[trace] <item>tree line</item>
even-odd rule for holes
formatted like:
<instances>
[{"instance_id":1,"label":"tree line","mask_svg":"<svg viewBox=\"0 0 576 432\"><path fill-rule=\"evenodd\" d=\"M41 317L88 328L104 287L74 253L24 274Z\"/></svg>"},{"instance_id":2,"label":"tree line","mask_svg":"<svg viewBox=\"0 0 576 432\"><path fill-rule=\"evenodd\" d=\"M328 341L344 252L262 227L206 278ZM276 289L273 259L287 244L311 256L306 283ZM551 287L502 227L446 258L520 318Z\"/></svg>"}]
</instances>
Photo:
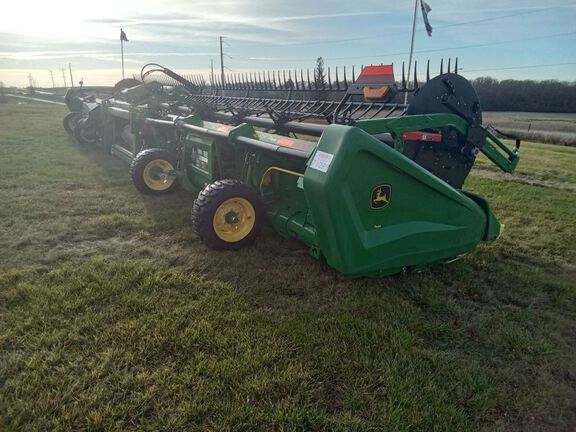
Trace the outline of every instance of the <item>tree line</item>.
<instances>
[{"instance_id":1,"label":"tree line","mask_svg":"<svg viewBox=\"0 0 576 432\"><path fill-rule=\"evenodd\" d=\"M482 77L471 81L478 94L484 111L512 111L543 112L576 113L576 82L564 82L553 80L536 81L530 80L499 80L488 77Z\"/></svg>"}]
</instances>

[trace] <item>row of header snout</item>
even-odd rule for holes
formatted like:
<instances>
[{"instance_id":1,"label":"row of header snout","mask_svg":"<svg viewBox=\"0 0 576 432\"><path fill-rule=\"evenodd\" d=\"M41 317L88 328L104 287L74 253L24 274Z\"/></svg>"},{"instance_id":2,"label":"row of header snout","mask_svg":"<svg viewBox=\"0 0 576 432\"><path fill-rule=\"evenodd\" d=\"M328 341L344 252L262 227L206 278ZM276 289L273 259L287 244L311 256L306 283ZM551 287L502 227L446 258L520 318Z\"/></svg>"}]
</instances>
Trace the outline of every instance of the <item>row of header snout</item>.
<instances>
[{"instance_id":1,"label":"row of header snout","mask_svg":"<svg viewBox=\"0 0 576 432\"><path fill-rule=\"evenodd\" d=\"M192 86L200 90L277 91L339 91L344 92L348 90L348 85L355 83L365 65L359 67L326 67L321 76L316 69L275 70L262 72L226 73L223 77L215 74L206 78L201 74L178 74ZM407 75L405 64L403 61L402 66L402 77L398 87L398 91L412 91L419 87L418 72L418 63L414 62L413 68L409 70L412 80ZM150 73L143 76L144 81L155 81L168 86L182 86L182 83L168 76L157 73ZM458 73L458 58L455 58L454 63L450 57L446 63L442 58L439 67L439 74L450 73ZM431 79L430 66L430 59L426 64L426 82Z\"/></svg>"}]
</instances>

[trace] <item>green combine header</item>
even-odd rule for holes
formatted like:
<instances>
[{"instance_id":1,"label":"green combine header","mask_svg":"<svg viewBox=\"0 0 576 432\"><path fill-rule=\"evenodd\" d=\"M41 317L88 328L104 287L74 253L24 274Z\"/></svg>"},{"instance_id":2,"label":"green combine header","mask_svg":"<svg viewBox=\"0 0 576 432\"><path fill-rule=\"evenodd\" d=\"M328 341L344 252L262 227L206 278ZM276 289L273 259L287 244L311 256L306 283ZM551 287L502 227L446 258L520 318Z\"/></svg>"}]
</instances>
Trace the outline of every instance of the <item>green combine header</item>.
<instances>
[{"instance_id":1,"label":"green combine header","mask_svg":"<svg viewBox=\"0 0 576 432\"><path fill-rule=\"evenodd\" d=\"M144 66L139 80L124 82L110 99L102 100L76 92L66 96L71 112L64 120L65 127L83 144L98 145L129 163L132 180L138 191L149 194L164 194L179 186L196 195L188 204L192 207L192 226L201 241L214 250L238 250L254 242L266 222L282 236L298 239L308 246L311 256L352 277L381 276L420 269L433 264L452 262L472 250L479 242L496 240L502 228L485 198L462 189L478 153L482 153L505 172L513 172L518 161L519 141L510 149L500 140L493 129L483 126L480 102L470 83L450 69L431 79L420 87L415 74L413 86L407 86L403 71L401 83L396 82L392 65L364 67L358 77L331 79L319 86L300 73L232 76L224 82L207 82L198 76L183 77L159 65ZM406 92L411 93L411 104L401 103Z\"/></svg>"}]
</instances>

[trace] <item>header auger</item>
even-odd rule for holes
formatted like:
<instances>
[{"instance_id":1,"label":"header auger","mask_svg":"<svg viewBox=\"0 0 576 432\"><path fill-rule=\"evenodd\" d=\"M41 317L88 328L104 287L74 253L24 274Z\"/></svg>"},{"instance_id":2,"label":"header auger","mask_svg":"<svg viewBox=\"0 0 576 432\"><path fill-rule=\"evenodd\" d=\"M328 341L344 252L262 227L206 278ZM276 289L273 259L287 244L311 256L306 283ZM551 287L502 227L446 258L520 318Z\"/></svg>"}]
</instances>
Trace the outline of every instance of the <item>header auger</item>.
<instances>
[{"instance_id":1,"label":"header auger","mask_svg":"<svg viewBox=\"0 0 576 432\"><path fill-rule=\"evenodd\" d=\"M356 78L354 69L330 72L322 82L310 81L305 71L230 75L221 82L207 80L198 75L182 76L155 63L143 67L139 85L118 91L109 99L101 100L69 96L71 112L65 122L81 144L99 143L105 151L128 161L133 182L140 192L152 194L168 193L178 185L197 195L192 206L193 228L200 239L211 249L239 249L254 241L266 220L282 236L298 238L309 247L310 254L349 276L379 276L419 269L435 263L451 262L472 250L480 241L495 240L502 229L485 198L461 189L480 151L505 172L513 172L518 160L519 141L511 150L488 128L483 126L480 102L472 86L448 62L448 72L431 78L428 63L425 83L418 83L416 67L412 84L408 86L403 67L402 80L397 83L392 65L366 66ZM403 102L405 93L412 93L410 105Z\"/></svg>"}]
</instances>

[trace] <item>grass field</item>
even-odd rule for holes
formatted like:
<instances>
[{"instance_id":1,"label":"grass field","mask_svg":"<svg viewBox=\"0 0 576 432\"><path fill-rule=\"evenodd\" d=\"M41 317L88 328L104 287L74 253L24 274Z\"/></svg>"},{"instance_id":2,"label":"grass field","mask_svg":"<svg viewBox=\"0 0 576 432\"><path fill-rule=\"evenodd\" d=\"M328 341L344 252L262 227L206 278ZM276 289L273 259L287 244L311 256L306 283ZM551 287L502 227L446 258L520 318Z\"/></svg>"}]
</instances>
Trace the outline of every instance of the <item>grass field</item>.
<instances>
[{"instance_id":1,"label":"grass field","mask_svg":"<svg viewBox=\"0 0 576 432\"><path fill-rule=\"evenodd\" d=\"M376 279L350 280L311 258L300 244L266 231L254 246L235 254L209 251L196 240L188 221L193 196L183 192L156 198L138 195L131 184L124 164L93 149L81 148L67 137L61 126L63 107L13 104L0 106L0 431L91 430L185 430L498 431L575 431L576 421L576 148L525 143L517 176L499 174L483 159L468 180L466 188L486 196L506 228L500 241L481 246L462 260L417 274Z\"/></svg>"}]
</instances>

